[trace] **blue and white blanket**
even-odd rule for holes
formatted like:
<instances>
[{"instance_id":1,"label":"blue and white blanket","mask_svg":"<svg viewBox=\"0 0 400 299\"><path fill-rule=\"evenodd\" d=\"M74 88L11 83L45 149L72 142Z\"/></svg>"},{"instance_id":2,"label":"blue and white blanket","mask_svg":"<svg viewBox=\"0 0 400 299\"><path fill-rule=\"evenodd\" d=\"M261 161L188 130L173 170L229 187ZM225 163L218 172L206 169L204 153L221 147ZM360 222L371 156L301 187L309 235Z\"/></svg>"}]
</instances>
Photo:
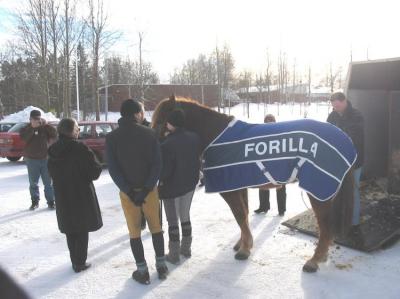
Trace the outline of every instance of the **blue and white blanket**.
<instances>
[{"instance_id":1,"label":"blue and white blanket","mask_svg":"<svg viewBox=\"0 0 400 299\"><path fill-rule=\"evenodd\" d=\"M338 191L346 174L357 159L356 150L350 138L338 128L330 124L308 119L292 121L262 124L251 124L236 120L232 121L228 126L204 151L204 170L206 192L225 192L272 183L277 185L289 183L298 180L299 186L319 200L324 201L333 197Z\"/></svg>"}]
</instances>

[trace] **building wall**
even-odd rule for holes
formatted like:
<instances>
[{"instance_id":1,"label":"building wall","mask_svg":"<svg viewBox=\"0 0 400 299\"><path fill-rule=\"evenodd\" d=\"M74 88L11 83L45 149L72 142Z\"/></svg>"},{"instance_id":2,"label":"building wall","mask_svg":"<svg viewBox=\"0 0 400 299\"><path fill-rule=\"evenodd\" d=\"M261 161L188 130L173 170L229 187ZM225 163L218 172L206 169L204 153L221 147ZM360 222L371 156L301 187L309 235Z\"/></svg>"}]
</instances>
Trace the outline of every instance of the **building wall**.
<instances>
[{"instance_id":1,"label":"building wall","mask_svg":"<svg viewBox=\"0 0 400 299\"><path fill-rule=\"evenodd\" d=\"M365 160L363 168L363 175L367 178L382 177L387 176L388 168L389 141L388 128L389 111L388 110L389 92L382 90L371 90L349 89L347 95L347 96L350 101L364 116L364 131L365 141L364 139Z\"/></svg>"}]
</instances>

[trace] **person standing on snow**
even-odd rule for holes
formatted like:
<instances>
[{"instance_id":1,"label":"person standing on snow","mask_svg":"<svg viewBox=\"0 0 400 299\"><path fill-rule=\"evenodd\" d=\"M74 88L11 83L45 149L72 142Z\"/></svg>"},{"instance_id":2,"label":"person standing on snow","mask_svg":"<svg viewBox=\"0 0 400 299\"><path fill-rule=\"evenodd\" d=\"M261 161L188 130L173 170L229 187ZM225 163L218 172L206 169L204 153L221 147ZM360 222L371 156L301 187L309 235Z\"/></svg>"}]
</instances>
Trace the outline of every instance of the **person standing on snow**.
<instances>
[{"instance_id":1,"label":"person standing on snow","mask_svg":"<svg viewBox=\"0 0 400 299\"><path fill-rule=\"evenodd\" d=\"M169 252L166 260L176 265L180 260L180 254L186 257L191 257L192 229L190 218L190 208L195 189L199 179L200 165L200 160L199 158L201 149L200 140L197 134L188 131L184 129L185 116L183 110L174 110L167 119L167 128L169 133L161 146L163 162L163 166L160 178L160 187L159 185L160 198L164 201L164 205L168 224L169 240ZM179 220L181 225L182 235L182 239L180 243Z\"/></svg>"},{"instance_id":2,"label":"person standing on snow","mask_svg":"<svg viewBox=\"0 0 400 299\"><path fill-rule=\"evenodd\" d=\"M259 200L260 204L258 209L254 210L254 212L258 214L263 212L267 213L270 208L270 190L263 190L259 189ZM283 184L280 188L276 188L277 202L278 206L278 210L279 216L284 216L284 214L286 210L286 188ZM275 123L276 121L275 116L271 114L267 114L264 119L264 123L271 123L271 122Z\"/></svg>"},{"instance_id":3,"label":"person standing on snow","mask_svg":"<svg viewBox=\"0 0 400 299\"><path fill-rule=\"evenodd\" d=\"M138 101L128 99L121 104L121 117L118 122L120 126L106 136L106 153L109 172L114 182L120 190L120 199L125 216L129 232L131 248L137 265L137 270L132 273L132 278L142 284L149 284L150 280L141 237L141 220L143 211L149 226L156 256L156 267L159 279L167 278L168 269L165 262L164 241L159 215L160 209L158 192L156 187L161 169L161 161L160 146L153 130L140 124L142 112L142 107Z\"/></svg>"},{"instance_id":4,"label":"person standing on snow","mask_svg":"<svg viewBox=\"0 0 400 299\"><path fill-rule=\"evenodd\" d=\"M352 224L354 233L358 233L360 222L360 180L364 158L364 121L361 112L353 107L350 101L347 100L345 94L342 92L337 92L332 94L330 99L333 109L326 121L338 127L346 133L351 139L357 151L357 159L354 165L354 169L353 173L354 179L354 200Z\"/></svg>"},{"instance_id":5,"label":"person standing on snow","mask_svg":"<svg viewBox=\"0 0 400 299\"><path fill-rule=\"evenodd\" d=\"M29 181L29 187L31 199L31 203L30 210L34 210L38 208L39 204L40 196L38 184L40 176L42 179L45 196L49 209L54 209L54 196L52 183L48 172L47 161L48 163L47 154L49 144L58 136L55 128L48 124L47 124L45 120L41 118L41 112L38 110L32 110L30 113L30 123L20 130L20 136L21 138L26 144L23 151L24 159L27 166Z\"/></svg>"},{"instance_id":6,"label":"person standing on snow","mask_svg":"<svg viewBox=\"0 0 400 299\"><path fill-rule=\"evenodd\" d=\"M94 186L92 181L98 179L101 173L102 168L95 155L85 144L77 141L79 134L79 128L77 123L74 119L69 118L61 120L58 126L59 138L57 142L50 146L48 166L54 185L56 204L56 211L58 226L61 232L66 234L67 241L73 270L77 273L85 270L91 266L88 262L86 264L87 256L89 232L99 230L103 225L100 208Z\"/></svg>"}]
</instances>

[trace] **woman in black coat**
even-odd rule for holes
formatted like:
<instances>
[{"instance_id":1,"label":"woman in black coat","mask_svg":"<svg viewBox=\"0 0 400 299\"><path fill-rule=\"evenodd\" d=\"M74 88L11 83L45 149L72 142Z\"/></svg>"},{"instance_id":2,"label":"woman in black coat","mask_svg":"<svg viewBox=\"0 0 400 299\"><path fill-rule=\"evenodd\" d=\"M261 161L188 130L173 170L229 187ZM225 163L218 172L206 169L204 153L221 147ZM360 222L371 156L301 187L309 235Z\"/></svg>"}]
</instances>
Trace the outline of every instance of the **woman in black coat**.
<instances>
[{"instance_id":1,"label":"woman in black coat","mask_svg":"<svg viewBox=\"0 0 400 299\"><path fill-rule=\"evenodd\" d=\"M59 140L49 148L49 155L48 166L50 174L53 180L55 195L57 220L60 231L66 235L73 270L78 273L90 267L90 263L86 263L88 244L88 233L99 229L103 226L100 208L98 202L94 186L92 181L98 179L102 170L101 166L95 157L94 153L85 145L77 141L79 134L79 128L77 122L73 119L68 118L60 121L58 128Z\"/></svg>"}]
</instances>

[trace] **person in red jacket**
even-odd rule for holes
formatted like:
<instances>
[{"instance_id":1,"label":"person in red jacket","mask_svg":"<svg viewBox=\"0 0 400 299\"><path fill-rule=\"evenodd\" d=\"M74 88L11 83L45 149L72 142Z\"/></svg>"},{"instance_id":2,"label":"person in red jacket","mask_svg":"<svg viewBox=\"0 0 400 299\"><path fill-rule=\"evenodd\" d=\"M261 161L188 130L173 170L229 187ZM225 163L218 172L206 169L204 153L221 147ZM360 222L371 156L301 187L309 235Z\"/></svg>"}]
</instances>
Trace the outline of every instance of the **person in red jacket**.
<instances>
[{"instance_id":1,"label":"person in red jacket","mask_svg":"<svg viewBox=\"0 0 400 299\"><path fill-rule=\"evenodd\" d=\"M54 209L54 193L51 179L48 172L47 161L48 163L48 148L51 142L56 139L57 135L56 129L50 125L43 119L41 117L41 112L38 110L32 110L30 114L30 123L21 130L20 134L21 138L26 144L24 150L24 159L27 166L29 181L29 187L32 203L29 209L34 210L39 207L40 194L38 185L39 179L41 176L43 183L45 196L49 209Z\"/></svg>"}]
</instances>

